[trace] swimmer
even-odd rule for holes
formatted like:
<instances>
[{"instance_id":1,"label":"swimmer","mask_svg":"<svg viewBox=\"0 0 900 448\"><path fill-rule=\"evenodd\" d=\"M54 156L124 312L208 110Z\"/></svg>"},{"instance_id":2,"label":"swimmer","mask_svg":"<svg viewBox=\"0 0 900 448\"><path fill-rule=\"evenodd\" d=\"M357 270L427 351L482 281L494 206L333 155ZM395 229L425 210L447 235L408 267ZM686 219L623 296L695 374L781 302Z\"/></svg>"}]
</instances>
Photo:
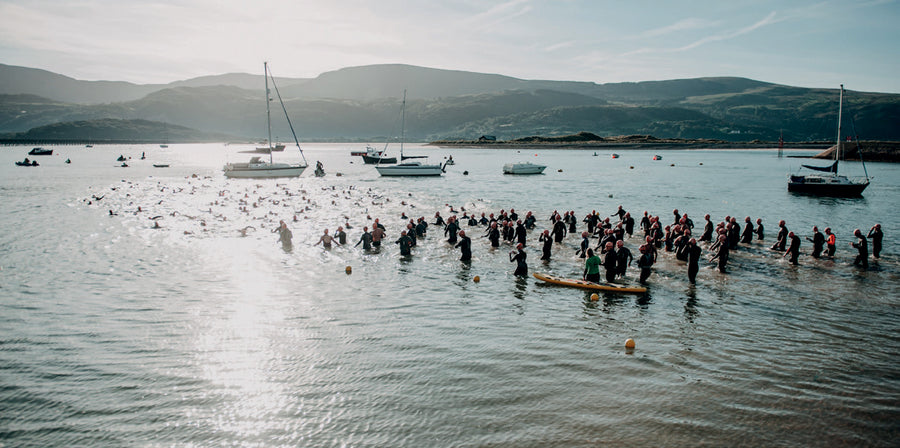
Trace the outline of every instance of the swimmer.
<instances>
[{"instance_id":1,"label":"swimmer","mask_svg":"<svg viewBox=\"0 0 900 448\"><path fill-rule=\"evenodd\" d=\"M641 269L640 278L640 284L646 284L651 272L651 268L653 264L653 256L650 251L651 245L649 244L645 244L638 247L641 254L637 262L637 267Z\"/></svg>"},{"instance_id":2,"label":"swimmer","mask_svg":"<svg viewBox=\"0 0 900 448\"><path fill-rule=\"evenodd\" d=\"M788 239L790 240L790 244L783 257L790 255L790 263L794 265L798 265L799 249L801 242L800 238L793 233L795 232L788 232Z\"/></svg>"},{"instance_id":3,"label":"swimmer","mask_svg":"<svg viewBox=\"0 0 900 448\"><path fill-rule=\"evenodd\" d=\"M464 230L459 230L458 235L460 238L459 242L457 243L455 247L460 249L461 253L460 261L466 262L471 261L472 256L471 247L471 240L466 234Z\"/></svg>"},{"instance_id":4,"label":"swimmer","mask_svg":"<svg viewBox=\"0 0 900 448\"><path fill-rule=\"evenodd\" d=\"M813 243L813 250L811 254L812 257L818 259L823 250L825 242L825 236L818 230L817 226L813 226L813 238L805 238L809 241Z\"/></svg>"},{"instance_id":5,"label":"swimmer","mask_svg":"<svg viewBox=\"0 0 900 448\"><path fill-rule=\"evenodd\" d=\"M702 254L702 250L695 239L692 238L688 241L686 250L688 257L688 275L689 281L692 285L696 283L696 276L699 271L699 261Z\"/></svg>"},{"instance_id":6,"label":"swimmer","mask_svg":"<svg viewBox=\"0 0 900 448\"><path fill-rule=\"evenodd\" d=\"M616 257L617 261L616 270L616 275L621 277L625 276L628 265L630 265L633 259L633 256L631 252L628 248L624 246L624 240L617 240L616 245Z\"/></svg>"},{"instance_id":7,"label":"swimmer","mask_svg":"<svg viewBox=\"0 0 900 448\"><path fill-rule=\"evenodd\" d=\"M539 259L542 260L549 261L551 256L551 249L553 241L549 230L544 230L539 238L539 242L543 242L542 251L542 257Z\"/></svg>"},{"instance_id":8,"label":"swimmer","mask_svg":"<svg viewBox=\"0 0 900 448\"><path fill-rule=\"evenodd\" d=\"M853 264L862 268L863 269L868 269L868 246L866 238L859 229L854 230L854 235L857 239L857 242L851 242L850 245L858 250L858 254Z\"/></svg>"},{"instance_id":9,"label":"swimmer","mask_svg":"<svg viewBox=\"0 0 900 448\"><path fill-rule=\"evenodd\" d=\"M880 258L880 254L882 247L883 234L881 224L875 224L870 230L867 235L868 238L871 238L872 242L872 254L875 259Z\"/></svg>"},{"instance_id":10,"label":"swimmer","mask_svg":"<svg viewBox=\"0 0 900 448\"><path fill-rule=\"evenodd\" d=\"M616 275L617 262L618 262L614 248L614 244L611 242L607 242L604 248L605 252L603 260L603 265L606 271L605 272L606 281L611 284L614 280Z\"/></svg>"},{"instance_id":11,"label":"swimmer","mask_svg":"<svg viewBox=\"0 0 900 448\"><path fill-rule=\"evenodd\" d=\"M826 245L827 251L826 253L829 258L833 258L836 250L836 235L832 233L832 232L829 226L824 230L826 237Z\"/></svg>"},{"instance_id":12,"label":"swimmer","mask_svg":"<svg viewBox=\"0 0 900 448\"><path fill-rule=\"evenodd\" d=\"M516 269L514 273L515 276L523 277L527 277L528 273L528 268L526 262L527 255L522 244L517 244L516 249L518 250L509 252L510 262L516 262Z\"/></svg>"},{"instance_id":13,"label":"swimmer","mask_svg":"<svg viewBox=\"0 0 900 448\"><path fill-rule=\"evenodd\" d=\"M372 243L373 239L372 234L368 232L368 227L364 226L363 230L363 234L362 234L360 239L354 247L358 246L361 242L363 245L363 250L370 251L372 247Z\"/></svg>"},{"instance_id":14,"label":"swimmer","mask_svg":"<svg viewBox=\"0 0 900 448\"><path fill-rule=\"evenodd\" d=\"M325 249L332 249L332 243L339 245L341 245L328 233L328 229L325 229L322 236L320 238L314 245L315 246L321 243Z\"/></svg>"},{"instance_id":15,"label":"swimmer","mask_svg":"<svg viewBox=\"0 0 900 448\"><path fill-rule=\"evenodd\" d=\"M401 256L411 256L411 240L406 231L401 231L401 237L394 243L399 245L400 251Z\"/></svg>"},{"instance_id":16,"label":"swimmer","mask_svg":"<svg viewBox=\"0 0 900 448\"><path fill-rule=\"evenodd\" d=\"M586 252L586 258L583 276L583 280L595 283L599 283L600 279L600 269L601 261L599 257L595 255L593 249L587 247Z\"/></svg>"},{"instance_id":17,"label":"swimmer","mask_svg":"<svg viewBox=\"0 0 900 448\"><path fill-rule=\"evenodd\" d=\"M741 238L740 242L744 244L750 244L752 240L754 233L754 227L750 217L749 216L745 218L745 225L742 235L741 233Z\"/></svg>"}]
</instances>

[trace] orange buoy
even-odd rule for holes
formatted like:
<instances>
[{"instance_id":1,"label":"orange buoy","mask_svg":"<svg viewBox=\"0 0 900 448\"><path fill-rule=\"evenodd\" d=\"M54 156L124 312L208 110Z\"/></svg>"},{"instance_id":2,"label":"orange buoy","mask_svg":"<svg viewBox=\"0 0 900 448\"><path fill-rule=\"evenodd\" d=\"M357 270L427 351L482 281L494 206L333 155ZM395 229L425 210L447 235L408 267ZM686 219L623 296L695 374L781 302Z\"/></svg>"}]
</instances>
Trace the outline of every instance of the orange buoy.
<instances>
[{"instance_id":1,"label":"orange buoy","mask_svg":"<svg viewBox=\"0 0 900 448\"><path fill-rule=\"evenodd\" d=\"M480 282L480 277L476 275L475 277L474 275L473 281L476 283Z\"/></svg>"},{"instance_id":2,"label":"orange buoy","mask_svg":"<svg viewBox=\"0 0 900 448\"><path fill-rule=\"evenodd\" d=\"M590 297L591 301L598 301L599 299L599 295L596 293L592 293Z\"/></svg>"},{"instance_id":3,"label":"orange buoy","mask_svg":"<svg viewBox=\"0 0 900 448\"><path fill-rule=\"evenodd\" d=\"M634 349L635 347L635 342L632 338L628 338L625 342L625 345L626 349Z\"/></svg>"},{"instance_id":4,"label":"orange buoy","mask_svg":"<svg viewBox=\"0 0 900 448\"><path fill-rule=\"evenodd\" d=\"M352 269L351 266L346 266L345 271L346 274L350 275L352 273Z\"/></svg>"}]
</instances>

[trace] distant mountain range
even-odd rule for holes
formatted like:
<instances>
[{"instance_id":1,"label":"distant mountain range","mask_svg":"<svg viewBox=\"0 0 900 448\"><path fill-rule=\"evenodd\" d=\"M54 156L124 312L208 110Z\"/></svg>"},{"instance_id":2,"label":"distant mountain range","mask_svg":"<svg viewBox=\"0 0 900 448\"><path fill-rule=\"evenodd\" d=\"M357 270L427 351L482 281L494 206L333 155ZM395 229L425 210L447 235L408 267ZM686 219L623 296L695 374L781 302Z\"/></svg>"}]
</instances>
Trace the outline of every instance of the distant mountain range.
<instances>
[{"instance_id":1,"label":"distant mountain range","mask_svg":"<svg viewBox=\"0 0 900 448\"><path fill-rule=\"evenodd\" d=\"M526 80L499 75L436 69L393 64L346 68L322 74L314 79L276 77L278 87L299 138L307 141L382 140L399 135L400 99L404 88L408 93L405 135L409 141L473 139L485 134L509 140L533 135L556 136L586 131L602 137L643 133L661 138L706 138L742 142L755 140L776 141L783 132L785 141L833 140L836 130L838 90L791 87L742 78L703 78L645 82L600 84L585 82ZM178 137L195 141L231 136L259 141L265 134L265 107L262 75L229 74L196 78L162 85L143 85L113 81L82 81L42 70L0 64L0 136L39 139L53 130L53 138L65 138L66 129L90 132L93 139L102 140L118 123L145 140L160 139L157 126L134 125L133 120L147 120L184 128ZM853 135L853 124L860 138L871 140L900 140L900 94L847 92L844 104L844 135ZM273 135L284 142L292 139L277 102L273 102Z\"/></svg>"}]
</instances>

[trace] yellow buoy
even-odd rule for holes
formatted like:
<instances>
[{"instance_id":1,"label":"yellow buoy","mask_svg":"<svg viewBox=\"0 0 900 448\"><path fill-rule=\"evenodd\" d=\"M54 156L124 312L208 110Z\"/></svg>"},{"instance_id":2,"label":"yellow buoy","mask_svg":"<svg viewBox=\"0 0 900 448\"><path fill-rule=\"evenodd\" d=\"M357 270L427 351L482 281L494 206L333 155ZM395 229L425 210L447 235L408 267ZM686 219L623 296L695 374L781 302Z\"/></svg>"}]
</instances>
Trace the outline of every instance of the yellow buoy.
<instances>
[{"instance_id":1,"label":"yellow buoy","mask_svg":"<svg viewBox=\"0 0 900 448\"><path fill-rule=\"evenodd\" d=\"M348 275L352 273L352 269L351 266L346 266L345 271Z\"/></svg>"},{"instance_id":2,"label":"yellow buoy","mask_svg":"<svg viewBox=\"0 0 900 448\"><path fill-rule=\"evenodd\" d=\"M596 293L592 293L590 297L591 301L598 301L599 299L599 295Z\"/></svg>"},{"instance_id":3,"label":"yellow buoy","mask_svg":"<svg viewBox=\"0 0 900 448\"><path fill-rule=\"evenodd\" d=\"M635 342L632 338L628 338L625 342L625 345L626 349L634 349L635 347Z\"/></svg>"},{"instance_id":4,"label":"yellow buoy","mask_svg":"<svg viewBox=\"0 0 900 448\"><path fill-rule=\"evenodd\" d=\"M475 277L474 275L473 281L476 283L480 282L480 277L476 275Z\"/></svg>"}]
</instances>

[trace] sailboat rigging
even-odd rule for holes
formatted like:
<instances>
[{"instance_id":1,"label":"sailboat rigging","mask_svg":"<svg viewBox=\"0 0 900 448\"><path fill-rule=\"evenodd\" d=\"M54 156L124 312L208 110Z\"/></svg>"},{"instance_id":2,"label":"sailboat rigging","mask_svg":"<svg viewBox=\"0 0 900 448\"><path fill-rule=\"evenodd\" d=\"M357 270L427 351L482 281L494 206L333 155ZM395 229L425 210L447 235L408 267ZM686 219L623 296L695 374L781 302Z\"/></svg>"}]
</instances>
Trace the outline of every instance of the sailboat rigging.
<instances>
[{"instance_id":1,"label":"sailboat rigging","mask_svg":"<svg viewBox=\"0 0 900 448\"><path fill-rule=\"evenodd\" d=\"M841 156L843 145L841 141L841 131L843 95L844 91L843 84L841 84L838 117L837 134L836 143L833 149L833 163L828 166L800 165L804 168L830 174L790 175L788 185L788 191L826 196L860 196L862 192L869 184L870 179L866 173L865 178L851 178L838 174L838 167ZM865 166L863 161L863 167L865 172Z\"/></svg>"},{"instance_id":2,"label":"sailboat rigging","mask_svg":"<svg viewBox=\"0 0 900 448\"><path fill-rule=\"evenodd\" d=\"M291 121L276 84L266 62L264 62L264 68L267 132L268 133L267 148L257 148L258 152L268 153L269 157L268 163L259 156L252 157L249 162L241 163L227 163L224 168L225 176L231 178L264 178L287 177L299 177L308 166ZM302 163L295 164L281 163L275 163L273 160L272 151L280 151L272 145L271 132L270 94L269 83L270 78L298 149L303 160Z\"/></svg>"}]
</instances>

